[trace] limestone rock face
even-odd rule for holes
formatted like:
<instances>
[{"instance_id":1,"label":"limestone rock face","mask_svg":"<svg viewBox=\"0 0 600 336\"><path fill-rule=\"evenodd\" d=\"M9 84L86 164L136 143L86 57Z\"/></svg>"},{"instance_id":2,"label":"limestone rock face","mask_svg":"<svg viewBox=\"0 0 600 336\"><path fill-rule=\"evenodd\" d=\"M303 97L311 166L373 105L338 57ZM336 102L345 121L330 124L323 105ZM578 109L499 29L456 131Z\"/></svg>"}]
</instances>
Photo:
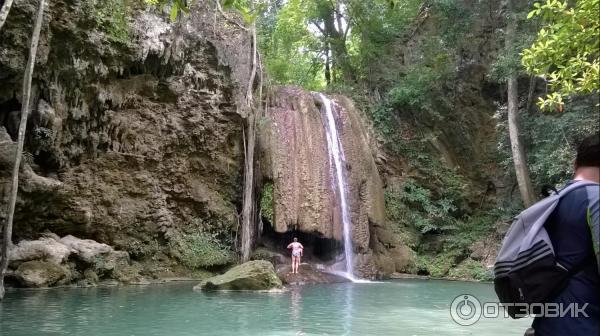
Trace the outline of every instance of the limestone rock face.
<instances>
[{"instance_id":1,"label":"limestone rock face","mask_svg":"<svg viewBox=\"0 0 600 336\"><path fill-rule=\"evenodd\" d=\"M275 272L273 265L269 262L264 260L254 260L237 266L231 269L224 274L209 278L203 281L198 285L193 288L196 290L267 290L281 288L283 284Z\"/></svg>"},{"instance_id":2,"label":"limestone rock face","mask_svg":"<svg viewBox=\"0 0 600 336\"><path fill-rule=\"evenodd\" d=\"M18 281L23 285L27 287L47 287L55 284L69 275L68 271L63 267L52 262L35 260L22 263L17 269L14 274Z\"/></svg>"},{"instance_id":3,"label":"limestone rock face","mask_svg":"<svg viewBox=\"0 0 600 336\"><path fill-rule=\"evenodd\" d=\"M281 87L274 92L269 109L270 126L265 130L262 140L266 165L266 177L272 179L274 187L274 227L277 232L284 232L294 229L341 241L343 236L339 199L334 191L331 161L327 146L326 135L320 110L320 101L309 92L293 87ZM373 147L362 116L348 98L337 96L332 98L335 103L335 116L343 147L347 174L348 201L351 210L352 236L356 253L364 253L369 250L371 243L371 227L385 225L385 214L382 183L373 158Z\"/></svg>"},{"instance_id":4,"label":"limestone rock face","mask_svg":"<svg viewBox=\"0 0 600 336\"><path fill-rule=\"evenodd\" d=\"M32 154L24 159L15 219L15 241L36 239L43 230L95 240L127 252L137 260L157 260L156 256L168 254L170 244L179 237L208 229L225 237L232 237L237 225L236 208L241 199L243 151L242 135L243 119L247 113L244 100L251 67L251 39L247 32L229 23L215 11L214 4L200 1L193 4L188 14L175 24L155 10L127 1L108 5L104 2L87 0L77 1L57 0L50 3L45 13L33 84L32 110L27 129L25 151ZM12 160L21 104L19 93L36 4L22 1L15 3L0 33L0 138L4 143L0 150L0 193L8 194ZM56 262L65 254L51 252L49 247L28 247L31 253L52 255ZM75 248L78 256L85 260L100 251ZM2 197L0 209L7 208ZM98 244L93 249L108 250Z\"/></svg>"}]
</instances>

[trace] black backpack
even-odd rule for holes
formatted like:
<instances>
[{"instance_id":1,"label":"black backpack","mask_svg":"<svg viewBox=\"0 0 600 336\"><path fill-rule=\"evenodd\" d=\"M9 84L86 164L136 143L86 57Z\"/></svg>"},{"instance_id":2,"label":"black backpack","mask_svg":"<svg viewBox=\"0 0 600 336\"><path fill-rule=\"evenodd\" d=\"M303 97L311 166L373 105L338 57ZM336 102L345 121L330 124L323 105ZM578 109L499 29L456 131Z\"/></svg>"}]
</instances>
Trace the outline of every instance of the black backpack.
<instances>
[{"instance_id":1,"label":"black backpack","mask_svg":"<svg viewBox=\"0 0 600 336\"><path fill-rule=\"evenodd\" d=\"M590 182L578 181L568 186L559 192L540 201L522 212L515 218L504 239L494 266L494 287L500 301L512 318L520 318L540 312L530 311L529 305L533 303L544 303L561 292L568 284L570 278L595 262L595 257L591 256L575 267L569 270L556 261L553 245L544 226L553 213L561 198L573 190L583 187L598 185Z\"/></svg>"}]
</instances>

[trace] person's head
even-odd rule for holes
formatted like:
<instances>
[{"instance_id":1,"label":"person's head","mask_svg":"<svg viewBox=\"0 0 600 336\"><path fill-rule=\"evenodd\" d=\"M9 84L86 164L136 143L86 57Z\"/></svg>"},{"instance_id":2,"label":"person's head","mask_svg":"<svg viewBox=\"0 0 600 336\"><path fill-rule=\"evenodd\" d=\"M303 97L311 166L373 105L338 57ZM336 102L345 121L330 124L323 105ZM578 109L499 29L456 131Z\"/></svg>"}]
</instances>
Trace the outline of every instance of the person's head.
<instances>
[{"instance_id":1,"label":"person's head","mask_svg":"<svg viewBox=\"0 0 600 336\"><path fill-rule=\"evenodd\" d=\"M597 133L584 139L579 145L577 149L577 153L574 165L575 171L575 179L584 179L596 182L600 182L600 133Z\"/></svg>"},{"instance_id":2,"label":"person's head","mask_svg":"<svg viewBox=\"0 0 600 336\"><path fill-rule=\"evenodd\" d=\"M295 236L293 239L294 242L298 242L298 240Z\"/></svg>"}]
</instances>

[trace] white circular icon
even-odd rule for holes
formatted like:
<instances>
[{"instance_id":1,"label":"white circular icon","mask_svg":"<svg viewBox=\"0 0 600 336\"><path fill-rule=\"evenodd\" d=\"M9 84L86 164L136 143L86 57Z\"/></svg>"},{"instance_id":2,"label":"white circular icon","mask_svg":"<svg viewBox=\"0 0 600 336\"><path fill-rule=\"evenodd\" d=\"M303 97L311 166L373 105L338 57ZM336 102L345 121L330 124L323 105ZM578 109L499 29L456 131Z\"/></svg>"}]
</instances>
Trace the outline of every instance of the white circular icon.
<instances>
[{"instance_id":1,"label":"white circular icon","mask_svg":"<svg viewBox=\"0 0 600 336\"><path fill-rule=\"evenodd\" d=\"M472 325L477 322L480 318L482 314L482 307L480 301L472 295L465 294L458 296L452 301L450 309L450 313L453 320L458 324L464 326L468 326Z\"/></svg>"}]
</instances>

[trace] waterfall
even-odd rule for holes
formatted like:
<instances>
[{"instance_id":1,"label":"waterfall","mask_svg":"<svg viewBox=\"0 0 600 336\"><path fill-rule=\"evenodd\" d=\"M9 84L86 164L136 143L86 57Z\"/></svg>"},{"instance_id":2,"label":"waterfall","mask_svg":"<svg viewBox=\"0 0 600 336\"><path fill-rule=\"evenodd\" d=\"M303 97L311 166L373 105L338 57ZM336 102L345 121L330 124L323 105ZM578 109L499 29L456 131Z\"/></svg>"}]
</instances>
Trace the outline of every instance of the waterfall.
<instances>
[{"instance_id":1,"label":"waterfall","mask_svg":"<svg viewBox=\"0 0 600 336\"><path fill-rule=\"evenodd\" d=\"M336 124L336 120L334 114L336 112L334 103L324 95L320 93L316 93L322 103L321 113L326 133L328 151L331 165L334 173L333 186L338 195L340 204L343 227L343 239L346 270L345 276L354 281L353 262L352 233L352 225L347 200L347 183L345 167L345 158L341 139Z\"/></svg>"}]
</instances>

